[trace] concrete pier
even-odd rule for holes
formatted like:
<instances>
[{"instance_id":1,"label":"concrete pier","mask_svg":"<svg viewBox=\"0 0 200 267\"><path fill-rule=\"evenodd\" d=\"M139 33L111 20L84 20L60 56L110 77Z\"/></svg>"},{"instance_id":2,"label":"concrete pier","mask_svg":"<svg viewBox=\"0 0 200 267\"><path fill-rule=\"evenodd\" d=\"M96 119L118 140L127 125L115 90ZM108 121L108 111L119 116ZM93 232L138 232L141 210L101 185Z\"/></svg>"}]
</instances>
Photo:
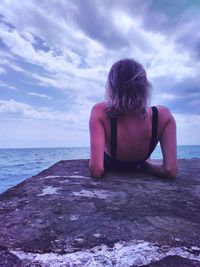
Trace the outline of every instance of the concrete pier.
<instances>
[{"instance_id":1,"label":"concrete pier","mask_svg":"<svg viewBox=\"0 0 200 267\"><path fill-rule=\"evenodd\" d=\"M185 160L181 159L179 163L179 173L177 178L173 180L165 179L138 172L122 173L107 173L103 178L97 179L89 177L87 160L77 160L61 161L10 189L0 195L0 266L9 267L20 266L50 266L54 267L61 266L94 267L109 266L125 267L132 266L172 266L181 267L200 266L200 159Z\"/></svg>"}]
</instances>

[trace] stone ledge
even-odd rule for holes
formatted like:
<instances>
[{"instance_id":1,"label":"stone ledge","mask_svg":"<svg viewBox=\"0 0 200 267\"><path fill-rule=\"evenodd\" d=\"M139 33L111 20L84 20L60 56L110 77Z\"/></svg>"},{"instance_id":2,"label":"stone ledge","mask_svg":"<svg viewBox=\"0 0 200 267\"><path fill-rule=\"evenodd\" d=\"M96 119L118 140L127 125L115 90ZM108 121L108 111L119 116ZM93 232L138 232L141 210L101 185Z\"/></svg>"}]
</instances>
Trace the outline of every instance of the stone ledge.
<instances>
[{"instance_id":1,"label":"stone ledge","mask_svg":"<svg viewBox=\"0 0 200 267\"><path fill-rule=\"evenodd\" d=\"M104 266L200 266L200 237L199 233L200 225L200 159L185 160L181 159L179 163L179 174L176 180L161 179L146 174L137 172L123 173L107 173L102 179L94 179L89 177L87 160L80 160L60 161L49 168L17 185L0 195L0 247L0 266L64 266Z\"/></svg>"}]
</instances>

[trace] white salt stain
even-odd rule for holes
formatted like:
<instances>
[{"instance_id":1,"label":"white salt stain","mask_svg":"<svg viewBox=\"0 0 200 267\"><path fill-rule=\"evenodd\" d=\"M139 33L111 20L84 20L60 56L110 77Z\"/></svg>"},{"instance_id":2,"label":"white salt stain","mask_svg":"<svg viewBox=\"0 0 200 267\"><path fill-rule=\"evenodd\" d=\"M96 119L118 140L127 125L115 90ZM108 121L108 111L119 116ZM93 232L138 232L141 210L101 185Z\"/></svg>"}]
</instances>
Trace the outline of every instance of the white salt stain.
<instances>
[{"instance_id":1,"label":"white salt stain","mask_svg":"<svg viewBox=\"0 0 200 267\"><path fill-rule=\"evenodd\" d=\"M95 190L91 191L87 190L82 190L77 192L73 192L69 195L72 195L78 197L87 197L91 198L96 197L102 199L106 199L109 195L109 193L107 191L103 190Z\"/></svg>"},{"instance_id":2,"label":"white salt stain","mask_svg":"<svg viewBox=\"0 0 200 267\"><path fill-rule=\"evenodd\" d=\"M64 181L59 181L59 183L69 183L69 180L62 180Z\"/></svg>"},{"instance_id":3,"label":"white salt stain","mask_svg":"<svg viewBox=\"0 0 200 267\"><path fill-rule=\"evenodd\" d=\"M54 175L51 175L43 177L43 179L50 179L59 178L63 176Z\"/></svg>"},{"instance_id":4,"label":"white salt stain","mask_svg":"<svg viewBox=\"0 0 200 267\"><path fill-rule=\"evenodd\" d=\"M97 234L93 234L93 236L98 238L102 235L99 233L95 233Z\"/></svg>"},{"instance_id":5,"label":"white salt stain","mask_svg":"<svg viewBox=\"0 0 200 267\"><path fill-rule=\"evenodd\" d=\"M68 253L61 255L54 253L46 253L42 254L36 253L28 253L21 251L9 251L18 257L23 260L26 260L30 263L35 264L33 263L41 264L41 266L57 267L66 265L75 266L89 267L98 266L105 266L109 267L113 266L118 267L122 267L134 265L137 266L141 266L156 262L167 256L171 256L178 255L178 256L192 260L200 261L200 255L196 255L191 252L187 252L192 248L175 247L159 246L159 245L140 240L134 240L130 242L117 242L113 248L108 247L105 245L98 246L91 249L87 249L80 251L72 253ZM81 242L83 240L76 240Z\"/></svg>"},{"instance_id":6,"label":"white salt stain","mask_svg":"<svg viewBox=\"0 0 200 267\"><path fill-rule=\"evenodd\" d=\"M83 243L84 241L84 239L82 238L75 238L75 241L79 243Z\"/></svg>"},{"instance_id":7,"label":"white salt stain","mask_svg":"<svg viewBox=\"0 0 200 267\"><path fill-rule=\"evenodd\" d=\"M76 175L70 175L66 177L71 178L91 178L87 176Z\"/></svg>"},{"instance_id":8,"label":"white salt stain","mask_svg":"<svg viewBox=\"0 0 200 267\"><path fill-rule=\"evenodd\" d=\"M179 242L180 241L182 240L179 238L175 238L174 240Z\"/></svg>"},{"instance_id":9,"label":"white salt stain","mask_svg":"<svg viewBox=\"0 0 200 267\"><path fill-rule=\"evenodd\" d=\"M61 175L50 175L48 176L44 176L43 179L52 179L63 178L67 179L68 178L82 178L80 179L85 178L86 179L91 178L91 177L79 175L63 175L65 176Z\"/></svg>"},{"instance_id":10,"label":"white salt stain","mask_svg":"<svg viewBox=\"0 0 200 267\"><path fill-rule=\"evenodd\" d=\"M60 189L61 188L58 188L50 186L46 186L42 191L42 193L37 195L38 196L50 195L55 194L60 194L56 191Z\"/></svg>"},{"instance_id":11,"label":"white salt stain","mask_svg":"<svg viewBox=\"0 0 200 267\"><path fill-rule=\"evenodd\" d=\"M77 215L72 215L70 218L71 221L78 220L79 216Z\"/></svg>"},{"instance_id":12,"label":"white salt stain","mask_svg":"<svg viewBox=\"0 0 200 267\"><path fill-rule=\"evenodd\" d=\"M194 246L192 246L191 249L194 250L200 251L200 247Z\"/></svg>"}]
</instances>

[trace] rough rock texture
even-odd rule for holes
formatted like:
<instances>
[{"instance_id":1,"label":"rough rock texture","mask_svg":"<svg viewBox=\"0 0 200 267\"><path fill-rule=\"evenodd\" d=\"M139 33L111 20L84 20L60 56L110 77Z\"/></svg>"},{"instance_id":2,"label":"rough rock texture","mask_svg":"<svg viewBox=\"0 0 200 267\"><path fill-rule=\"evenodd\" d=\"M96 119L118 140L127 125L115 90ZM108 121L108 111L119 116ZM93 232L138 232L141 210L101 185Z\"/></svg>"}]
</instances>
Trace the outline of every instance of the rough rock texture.
<instances>
[{"instance_id":1,"label":"rough rock texture","mask_svg":"<svg viewBox=\"0 0 200 267\"><path fill-rule=\"evenodd\" d=\"M81 160L61 161L47 169L12 188L0 195L0 266L54 266L133 266L200 266L200 158L190 160L179 160L179 174L176 180L163 179L139 172L121 173L107 173L102 179L96 179L89 177L87 160Z\"/></svg>"}]
</instances>

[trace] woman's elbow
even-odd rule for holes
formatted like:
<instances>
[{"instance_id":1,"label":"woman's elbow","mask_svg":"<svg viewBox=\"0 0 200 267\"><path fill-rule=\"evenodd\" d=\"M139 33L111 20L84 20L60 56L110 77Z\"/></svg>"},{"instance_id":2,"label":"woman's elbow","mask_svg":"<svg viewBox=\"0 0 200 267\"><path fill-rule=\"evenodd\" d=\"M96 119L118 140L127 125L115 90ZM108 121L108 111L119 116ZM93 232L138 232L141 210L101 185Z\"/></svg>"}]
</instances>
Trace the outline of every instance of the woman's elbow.
<instances>
[{"instance_id":1,"label":"woman's elbow","mask_svg":"<svg viewBox=\"0 0 200 267\"><path fill-rule=\"evenodd\" d=\"M103 175L104 171L104 168L96 167L95 167L91 165L89 165L89 169L91 176L95 178L99 178Z\"/></svg>"},{"instance_id":2,"label":"woman's elbow","mask_svg":"<svg viewBox=\"0 0 200 267\"><path fill-rule=\"evenodd\" d=\"M165 167L165 177L171 179L175 179L177 175L177 166L172 168L168 167Z\"/></svg>"}]
</instances>

